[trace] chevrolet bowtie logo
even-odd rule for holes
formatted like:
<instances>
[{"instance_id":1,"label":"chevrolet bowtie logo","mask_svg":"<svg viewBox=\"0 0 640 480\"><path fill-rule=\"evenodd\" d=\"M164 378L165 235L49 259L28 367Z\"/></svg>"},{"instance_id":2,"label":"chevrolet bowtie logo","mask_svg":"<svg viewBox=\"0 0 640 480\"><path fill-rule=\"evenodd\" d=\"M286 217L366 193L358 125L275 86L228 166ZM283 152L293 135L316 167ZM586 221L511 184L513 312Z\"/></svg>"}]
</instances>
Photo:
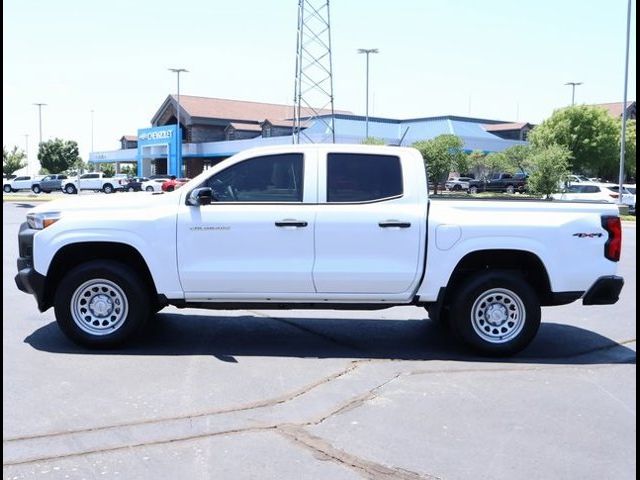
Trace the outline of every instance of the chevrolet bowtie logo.
<instances>
[{"instance_id":1,"label":"chevrolet bowtie logo","mask_svg":"<svg viewBox=\"0 0 640 480\"><path fill-rule=\"evenodd\" d=\"M574 233L573 236L575 236L579 238L592 238L601 237L604 235L601 233Z\"/></svg>"}]
</instances>

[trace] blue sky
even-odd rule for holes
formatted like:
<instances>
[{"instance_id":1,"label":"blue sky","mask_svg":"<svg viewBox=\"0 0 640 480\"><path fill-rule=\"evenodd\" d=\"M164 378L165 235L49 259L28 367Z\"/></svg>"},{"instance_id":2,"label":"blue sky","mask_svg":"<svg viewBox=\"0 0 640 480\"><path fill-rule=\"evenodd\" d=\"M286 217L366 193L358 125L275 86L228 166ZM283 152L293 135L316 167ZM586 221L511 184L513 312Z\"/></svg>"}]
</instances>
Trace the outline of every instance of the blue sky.
<instances>
[{"instance_id":1,"label":"blue sky","mask_svg":"<svg viewBox=\"0 0 640 480\"><path fill-rule=\"evenodd\" d=\"M151 118L168 93L175 93L175 75L167 71L167 67L184 67L191 71L181 77L181 93L185 94L291 104L293 96L297 0L214 1L210 0L153 1L7 0L3 4L3 145L23 147L28 133L30 157L36 154L38 132L37 101L49 104L43 108L43 138L59 137L77 140L86 161L91 143L91 110L94 109L94 150L116 150L118 137L149 125ZM452 114L511 120L540 122L556 108L570 104L571 92L568 81L584 81L576 90L576 103L621 102L623 82L626 0L537 0L533 3L508 0L404 0L393 2L381 0L332 0L331 5L335 107L365 114L365 56L356 54L357 48L378 48L380 53L371 57L371 114L400 118ZM636 99L635 23L633 19L628 99Z\"/></svg>"}]
</instances>

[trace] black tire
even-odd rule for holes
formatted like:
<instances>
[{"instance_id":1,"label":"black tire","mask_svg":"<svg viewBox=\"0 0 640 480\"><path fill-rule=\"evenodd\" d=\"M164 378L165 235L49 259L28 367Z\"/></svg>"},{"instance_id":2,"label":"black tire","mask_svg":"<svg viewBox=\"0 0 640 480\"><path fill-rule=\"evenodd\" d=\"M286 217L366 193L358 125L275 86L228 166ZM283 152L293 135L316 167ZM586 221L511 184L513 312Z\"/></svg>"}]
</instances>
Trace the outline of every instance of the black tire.
<instances>
[{"instance_id":1,"label":"black tire","mask_svg":"<svg viewBox=\"0 0 640 480\"><path fill-rule=\"evenodd\" d=\"M77 194L77 189L74 185L70 184L66 186L64 191L68 194Z\"/></svg>"},{"instance_id":2,"label":"black tire","mask_svg":"<svg viewBox=\"0 0 640 480\"><path fill-rule=\"evenodd\" d=\"M171 186L167 188L166 191L169 192L173 192L175 189L176 188Z\"/></svg>"},{"instance_id":3,"label":"black tire","mask_svg":"<svg viewBox=\"0 0 640 480\"><path fill-rule=\"evenodd\" d=\"M42 192L42 191L39 185L35 184L37 185L33 185L31 189L34 194L38 194Z\"/></svg>"},{"instance_id":4,"label":"black tire","mask_svg":"<svg viewBox=\"0 0 640 480\"><path fill-rule=\"evenodd\" d=\"M540 326L541 314L540 302L534 289L518 274L508 271L498 270L478 273L470 277L454 292L450 307L449 323L456 336L471 348L484 355L491 356L508 356L520 352L533 340ZM490 317L494 312L498 317Z\"/></svg>"},{"instance_id":5,"label":"black tire","mask_svg":"<svg viewBox=\"0 0 640 480\"><path fill-rule=\"evenodd\" d=\"M478 187L474 186L471 186L469 189L469 193L472 194L477 194L478 192Z\"/></svg>"},{"instance_id":6,"label":"black tire","mask_svg":"<svg viewBox=\"0 0 640 480\"><path fill-rule=\"evenodd\" d=\"M114 186L108 183L106 184L104 184L102 190L105 194L110 194L114 192Z\"/></svg>"},{"instance_id":7,"label":"black tire","mask_svg":"<svg viewBox=\"0 0 640 480\"><path fill-rule=\"evenodd\" d=\"M148 192L154 192L154 188L152 186L148 186L144 189Z\"/></svg>"},{"instance_id":8,"label":"black tire","mask_svg":"<svg viewBox=\"0 0 640 480\"><path fill-rule=\"evenodd\" d=\"M512 185L508 185L506 188L506 193L511 194L515 193L515 187Z\"/></svg>"},{"instance_id":9,"label":"black tire","mask_svg":"<svg viewBox=\"0 0 640 480\"><path fill-rule=\"evenodd\" d=\"M12 191L12 189L10 185L4 185L3 187L3 191L6 193L11 193Z\"/></svg>"},{"instance_id":10,"label":"black tire","mask_svg":"<svg viewBox=\"0 0 640 480\"><path fill-rule=\"evenodd\" d=\"M129 192L134 192L135 190L135 188L133 187L128 187L127 190Z\"/></svg>"},{"instance_id":11,"label":"black tire","mask_svg":"<svg viewBox=\"0 0 640 480\"><path fill-rule=\"evenodd\" d=\"M106 260L97 260L82 264L73 269L62 279L56 292L54 304L57 323L66 336L74 342L80 345L92 348L106 348L119 346L131 340L144 326L151 313L151 305L149 292L144 288L144 283L132 269L122 263ZM121 304L126 307L126 315L122 315L122 319L113 332L108 333L109 327L103 327L99 325L95 327L88 323L82 324L89 329L101 329L102 334L94 334L83 329L76 322L72 313L72 304L76 291L81 292L88 287L82 287L91 280L106 281L116 286L123 294L126 302ZM94 313L96 319L106 319L109 315L101 317ZM98 294L107 295L98 290ZM78 295L81 300L85 297ZM90 319L93 317L84 317Z\"/></svg>"},{"instance_id":12,"label":"black tire","mask_svg":"<svg viewBox=\"0 0 640 480\"><path fill-rule=\"evenodd\" d=\"M455 191L459 191L462 190L462 186L458 184L456 184L453 186L453 190Z\"/></svg>"}]
</instances>

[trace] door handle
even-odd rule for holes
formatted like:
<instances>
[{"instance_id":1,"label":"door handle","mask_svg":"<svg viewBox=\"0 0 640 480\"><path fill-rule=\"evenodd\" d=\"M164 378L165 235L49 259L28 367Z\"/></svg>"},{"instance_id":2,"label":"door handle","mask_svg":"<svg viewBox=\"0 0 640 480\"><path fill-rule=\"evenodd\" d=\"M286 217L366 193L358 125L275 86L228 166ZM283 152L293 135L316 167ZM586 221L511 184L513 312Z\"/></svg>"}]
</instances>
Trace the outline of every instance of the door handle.
<instances>
[{"instance_id":1,"label":"door handle","mask_svg":"<svg viewBox=\"0 0 640 480\"><path fill-rule=\"evenodd\" d=\"M305 227L309 224L305 221L302 221L286 219L285 220L277 221L275 222L275 226L280 227Z\"/></svg>"},{"instance_id":2,"label":"door handle","mask_svg":"<svg viewBox=\"0 0 640 480\"><path fill-rule=\"evenodd\" d=\"M378 223L379 227L384 228L408 228L411 226L411 222L404 222L396 220L389 220L385 221L382 221Z\"/></svg>"}]
</instances>

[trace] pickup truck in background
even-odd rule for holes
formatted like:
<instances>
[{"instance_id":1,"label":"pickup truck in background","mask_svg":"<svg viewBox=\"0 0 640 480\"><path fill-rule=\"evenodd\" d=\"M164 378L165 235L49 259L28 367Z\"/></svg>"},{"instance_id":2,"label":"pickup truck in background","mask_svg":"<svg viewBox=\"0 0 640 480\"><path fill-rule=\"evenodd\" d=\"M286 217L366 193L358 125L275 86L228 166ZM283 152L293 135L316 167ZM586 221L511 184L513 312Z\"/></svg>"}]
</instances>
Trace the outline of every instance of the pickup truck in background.
<instances>
[{"instance_id":1,"label":"pickup truck in background","mask_svg":"<svg viewBox=\"0 0 640 480\"><path fill-rule=\"evenodd\" d=\"M172 193L97 198L90 203L71 198L41 205L29 211L19 234L17 288L34 295L41 312L53 306L59 327L72 340L88 347L113 347L131 339L154 313L167 305L213 309L380 309L409 304L426 308L430 318L447 323L459 339L477 351L489 355L511 355L525 348L535 336L541 322L541 306L563 305L581 299L584 306L616 303L624 280L615 274L621 251L622 232L617 207L606 204L573 204L566 202L445 200L429 200L424 162L417 149L395 147L315 144L280 146L246 150L216 165Z\"/></svg>"},{"instance_id":2,"label":"pickup truck in background","mask_svg":"<svg viewBox=\"0 0 640 480\"><path fill-rule=\"evenodd\" d=\"M17 176L3 184L3 191L6 193L16 192L22 190L31 190L34 183L38 181L42 176L35 176L23 175L21 176Z\"/></svg>"},{"instance_id":3,"label":"pickup truck in background","mask_svg":"<svg viewBox=\"0 0 640 480\"><path fill-rule=\"evenodd\" d=\"M478 180L471 180L469 183L469 188L468 192L473 194L483 192L500 192L513 193L518 192L522 193L526 191L527 174L519 173L514 174L508 173L495 173L489 178L485 178Z\"/></svg>"},{"instance_id":4,"label":"pickup truck in background","mask_svg":"<svg viewBox=\"0 0 640 480\"><path fill-rule=\"evenodd\" d=\"M107 194L115 192L119 185L118 178L108 177L101 173L93 172L95 173L86 173L77 177L67 179L63 181L61 187L64 193L71 194L76 194L81 190L88 190L101 191Z\"/></svg>"},{"instance_id":5,"label":"pickup truck in background","mask_svg":"<svg viewBox=\"0 0 640 480\"><path fill-rule=\"evenodd\" d=\"M38 194L42 192L46 193L50 193L53 191L61 190L62 186L62 182L68 178L65 174L52 174L51 175L47 175L40 179L33 182L31 189L34 193Z\"/></svg>"}]
</instances>

